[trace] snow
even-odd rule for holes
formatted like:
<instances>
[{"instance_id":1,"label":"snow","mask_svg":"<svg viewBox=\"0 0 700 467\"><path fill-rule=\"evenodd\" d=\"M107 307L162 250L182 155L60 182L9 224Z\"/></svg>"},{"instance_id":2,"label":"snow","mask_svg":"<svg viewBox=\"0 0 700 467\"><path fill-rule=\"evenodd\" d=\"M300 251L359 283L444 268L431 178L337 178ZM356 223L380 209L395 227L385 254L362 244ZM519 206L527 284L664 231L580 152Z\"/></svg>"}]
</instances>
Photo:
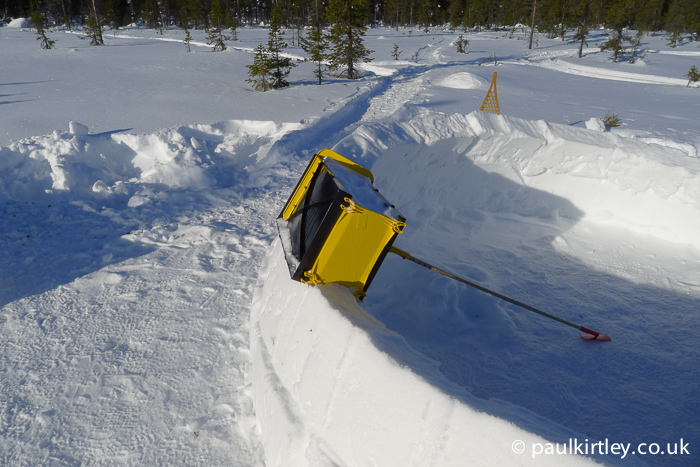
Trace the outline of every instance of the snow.
<instances>
[{"instance_id":1,"label":"snow","mask_svg":"<svg viewBox=\"0 0 700 467\"><path fill-rule=\"evenodd\" d=\"M40 50L33 32L16 21L0 30L0 109L0 407L0 465L282 465L286 466L529 465L697 465L700 436L699 316L700 294L700 146L698 89L682 78L699 57L693 42L671 50L662 37L644 36L645 58L636 64L614 63L595 47L605 36L594 35L582 60L570 43L539 37L539 47L528 51L524 35L495 32L468 33L468 54L457 54L453 34L439 29L429 33L379 28L368 31L367 42L375 57L358 82L332 79L317 87L309 62L291 71L291 88L256 94L244 80L255 46L266 39L266 28L244 27L227 52L209 53L202 32L194 31L193 53L185 53L182 30L157 32L132 28L105 34L106 47L91 47L73 31L51 31L57 50ZM274 221L313 154L326 146L372 170L379 191L408 219L395 244L425 261L531 305L612 336L613 342L584 342L573 329L518 308L389 254L361 306L340 286L309 287L290 280ZM630 447L563 458L544 449L585 442ZM498 72L501 117L478 112L494 71ZM624 126L606 131L601 119L610 112L619 114ZM631 454L642 443L657 443L667 454ZM402 60L389 60L394 42L400 46ZM303 56L298 47L288 47L290 56Z\"/></svg>"},{"instance_id":2,"label":"snow","mask_svg":"<svg viewBox=\"0 0 700 467\"><path fill-rule=\"evenodd\" d=\"M349 290L336 285L312 289L290 280L280 244L276 242L260 274L260 285L253 300L251 323L251 346L253 365L254 403L264 436L267 465L397 465L464 465L465 460L485 459L487 464L509 465L591 465L583 458L544 458L522 457L510 448L515 439L534 444L548 442L507 421L477 410L450 397L386 354L382 349L391 348L418 366L440 377L430 361L412 349L400 335L390 331L358 305ZM496 432L500 438L495 444L492 437ZM560 428L560 436L571 434Z\"/></svg>"},{"instance_id":3,"label":"snow","mask_svg":"<svg viewBox=\"0 0 700 467\"><path fill-rule=\"evenodd\" d=\"M371 183L370 179L349 168L344 164L329 158L325 158L324 163L341 185L343 189L352 195L352 199L359 207L364 208L383 215L389 219L396 221L402 221L400 213L379 193L376 190Z\"/></svg>"},{"instance_id":4,"label":"snow","mask_svg":"<svg viewBox=\"0 0 700 467\"><path fill-rule=\"evenodd\" d=\"M450 75L437 84L441 86L457 89L477 89L482 88L486 83L478 77L470 73L463 72Z\"/></svg>"}]
</instances>

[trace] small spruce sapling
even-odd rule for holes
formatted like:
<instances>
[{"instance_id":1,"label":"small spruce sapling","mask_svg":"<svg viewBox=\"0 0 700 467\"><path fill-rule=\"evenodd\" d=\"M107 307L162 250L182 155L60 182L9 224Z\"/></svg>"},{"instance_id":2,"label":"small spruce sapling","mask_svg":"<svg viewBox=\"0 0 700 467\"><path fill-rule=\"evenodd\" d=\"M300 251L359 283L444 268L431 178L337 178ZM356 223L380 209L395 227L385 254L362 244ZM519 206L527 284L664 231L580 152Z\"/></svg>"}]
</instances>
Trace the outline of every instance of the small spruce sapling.
<instances>
[{"instance_id":1,"label":"small spruce sapling","mask_svg":"<svg viewBox=\"0 0 700 467\"><path fill-rule=\"evenodd\" d=\"M466 53L466 47L468 46L469 42L468 40L463 37L463 35L460 35L455 43L457 46L457 52L462 54Z\"/></svg>"},{"instance_id":2,"label":"small spruce sapling","mask_svg":"<svg viewBox=\"0 0 700 467\"><path fill-rule=\"evenodd\" d=\"M685 75L689 80L687 86L685 87L690 87L691 83L697 83L700 79L700 72L696 66L692 65L689 72Z\"/></svg>"},{"instance_id":3,"label":"small spruce sapling","mask_svg":"<svg viewBox=\"0 0 700 467\"><path fill-rule=\"evenodd\" d=\"M399 60L399 55L400 55L402 51L399 50L399 46L395 43L394 45L391 53L394 60Z\"/></svg>"},{"instance_id":4,"label":"small spruce sapling","mask_svg":"<svg viewBox=\"0 0 700 467\"><path fill-rule=\"evenodd\" d=\"M185 37L184 41L183 41L186 46L186 50L188 53L191 52L191 43L192 37L190 31L187 29L185 29Z\"/></svg>"},{"instance_id":5,"label":"small spruce sapling","mask_svg":"<svg viewBox=\"0 0 700 467\"><path fill-rule=\"evenodd\" d=\"M604 118L602 120L607 129L621 126L621 121L618 114L608 112Z\"/></svg>"}]
</instances>

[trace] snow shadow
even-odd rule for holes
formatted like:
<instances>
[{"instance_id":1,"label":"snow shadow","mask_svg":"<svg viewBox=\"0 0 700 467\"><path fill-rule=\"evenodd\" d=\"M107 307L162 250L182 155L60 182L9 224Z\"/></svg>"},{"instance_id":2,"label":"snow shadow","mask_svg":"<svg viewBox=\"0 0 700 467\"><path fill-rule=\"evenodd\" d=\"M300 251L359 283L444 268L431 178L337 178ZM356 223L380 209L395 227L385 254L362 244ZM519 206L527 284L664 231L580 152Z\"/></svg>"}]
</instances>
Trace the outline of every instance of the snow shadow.
<instances>
[{"instance_id":1,"label":"snow shadow","mask_svg":"<svg viewBox=\"0 0 700 467\"><path fill-rule=\"evenodd\" d=\"M458 153L469 153L468 141L445 140L433 146L393 146L373 168L378 189L407 217L407 226L394 244L427 262L506 295L569 320L611 335L613 342L585 342L574 329L514 306L390 254L371 285L364 309L402 337L424 359L396 344L396 339L373 334L376 346L446 393L475 408L510 421L553 442L569 444L570 439L623 443L657 443L664 449L689 443L691 455L593 456L606 464L696 465L698 457L693 452L700 444L700 382L697 375L698 350L696 330L700 325L700 299L593 269L581 260L557 251L556 244L581 220L583 213L567 199L524 186L498 173L486 171ZM424 169L414 172L396 164L404 151L407 163L428 153L432 159Z\"/></svg>"},{"instance_id":2,"label":"snow shadow","mask_svg":"<svg viewBox=\"0 0 700 467\"><path fill-rule=\"evenodd\" d=\"M106 266L149 253L154 248L126 240L123 236L129 233L129 227L113 220L84 203L56 202L52 204L18 200L2 200L0 206L0 307L19 299L53 289Z\"/></svg>"}]
</instances>

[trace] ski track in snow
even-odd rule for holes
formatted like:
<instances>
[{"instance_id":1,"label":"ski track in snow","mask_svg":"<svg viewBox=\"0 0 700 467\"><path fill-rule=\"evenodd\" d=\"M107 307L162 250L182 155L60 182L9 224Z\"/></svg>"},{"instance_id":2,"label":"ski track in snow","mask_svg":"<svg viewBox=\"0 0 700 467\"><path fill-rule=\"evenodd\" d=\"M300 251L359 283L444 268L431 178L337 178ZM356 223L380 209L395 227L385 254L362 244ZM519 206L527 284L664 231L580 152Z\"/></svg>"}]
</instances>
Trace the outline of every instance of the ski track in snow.
<instances>
[{"instance_id":1,"label":"ski track in snow","mask_svg":"<svg viewBox=\"0 0 700 467\"><path fill-rule=\"evenodd\" d=\"M566 58L575 56L577 51L559 51L556 53L549 52L532 54L527 60L502 60L501 63L519 65L536 66L560 72L584 77L627 82L633 83L678 86L686 87L688 80L654 75L613 70L583 65L567 61ZM696 52L677 52L677 54L693 55ZM699 86L696 84L691 84L691 86Z\"/></svg>"}]
</instances>

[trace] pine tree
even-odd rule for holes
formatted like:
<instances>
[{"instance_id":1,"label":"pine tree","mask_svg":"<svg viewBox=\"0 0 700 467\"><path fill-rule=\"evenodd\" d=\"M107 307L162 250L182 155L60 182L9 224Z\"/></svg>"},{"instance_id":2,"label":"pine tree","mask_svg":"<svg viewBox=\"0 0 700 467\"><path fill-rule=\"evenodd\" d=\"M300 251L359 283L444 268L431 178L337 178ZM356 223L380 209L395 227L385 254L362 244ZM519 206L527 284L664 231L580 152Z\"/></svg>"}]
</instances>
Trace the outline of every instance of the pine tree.
<instances>
[{"instance_id":1,"label":"pine tree","mask_svg":"<svg viewBox=\"0 0 700 467\"><path fill-rule=\"evenodd\" d=\"M228 28L229 20L228 14L224 12L224 10L218 0L214 0L212 4L212 9L209 16L210 26L207 31L207 44L212 47L213 52L224 51L228 48L224 42L231 39L223 32Z\"/></svg>"},{"instance_id":2,"label":"pine tree","mask_svg":"<svg viewBox=\"0 0 700 467\"><path fill-rule=\"evenodd\" d=\"M532 12L530 29L529 44L528 49L532 49L534 34L535 26L536 12L537 0L533 0L533 7Z\"/></svg>"},{"instance_id":3,"label":"pine tree","mask_svg":"<svg viewBox=\"0 0 700 467\"><path fill-rule=\"evenodd\" d=\"M147 28L156 29L160 27L160 19L159 8L157 0L145 0L144 5L144 9L143 14Z\"/></svg>"},{"instance_id":4,"label":"pine tree","mask_svg":"<svg viewBox=\"0 0 700 467\"><path fill-rule=\"evenodd\" d=\"M92 8L85 29L85 36L78 36L82 39L89 39L91 45L96 46L104 45L103 34L103 28L97 6L96 1L92 0L91 4Z\"/></svg>"},{"instance_id":5,"label":"pine tree","mask_svg":"<svg viewBox=\"0 0 700 467\"><path fill-rule=\"evenodd\" d=\"M610 39L600 46L601 51L611 51L613 54L613 62L617 62L627 54L627 52L624 46L624 42L629 41L631 37L624 35L624 30L632 24L634 0L612 0L607 3L604 15L607 26L613 29L613 33Z\"/></svg>"},{"instance_id":6,"label":"pine tree","mask_svg":"<svg viewBox=\"0 0 700 467\"><path fill-rule=\"evenodd\" d=\"M683 19L685 13L682 1L674 0L670 5L665 26L667 33L668 45L673 48L677 47L682 41L682 36L684 28Z\"/></svg>"},{"instance_id":7,"label":"pine tree","mask_svg":"<svg viewBox=\"0 0 700 467\"><path fill-rule=\"evenodd\" d=\"M402 51L399 50L399 48L398 44L395 43L394 45L391 53L394 60L398 60L400 55Z\"/></svg>"},{"instance_id":8,"label":"pine tree","mask_svg":"<svg viewBox=\"0 0 700 467\"><path fill-rule=\"evenodd\" d=\"M689 87L691 83L697 83L700 79L700 72L695 65L693 65L690 70L685 76L689 78L689 79L688 83L686 87Z\"/></svg>"},{"instance_id":9,"label":"pine tree","mask_svg":"<svg viewBox=\"0 0 700 467\"><path fill-rule=\"evenodd\" d=\"M458 27L463 24L464 20L464 2L461 0L451 0L448 10L449 14L449 21L452 32Z\"/></svg>"},{"instance_id":10,"label":"pine tree","mask_svg":"<svg viewBox=\"0 0 700 467\"><path fill-rule=\"evenodd\" d=\"M330 0L326 13L328 20L332 25L329 37L332 47L329 57L329 68L334 71L343 70L337 74L354 80L360 76L356 68L359 63L372 61L368 56L374 51L367 49L362 41L366 31L365 21L369 13L368 0Z\"/></svg>"},{"instance_id":11,"label":"pine tree","mask_svg":"<svg viewBox=\"0 0 700 467\"><path fill-rule=\"evenodd\" d=\"M191 52L191 43L192 37L190 31L187 29L185 29L185 37L184 41L183 41L186 46L186 50L188 53Z\"/></svg>"},{"instance_id":12,"label":"pine tree","mask_svg":"<svg viewBox=\"0 0 700 467\"><path fill-rule=\"evenodd\" d=\"M287 43L283 39L281 7L277 4L273 9L268 37L268 44L267 48L268 54L268 65L271 72L271 87L278 88L290 86L286 79L290 72L292 67L296 65L291 58L282 56L283 50L287 47Z\"/></svg>"},{"instance_id":13,"label":"pine tree","mask_svg":"<svg viewBox=\"0 0 700 467\"><path fill-rule=\"evenodd\" d=\"M586 38L590 31L589 24L589 1L584 0L575 7L575 15L578 16L578 26L573 38L573 42L580 42L578 57L582 59L583 53L583 48L588 46Z\"/></svg>"},{"instance_id":14,"label":"pine tree","mask_svg":"<svg viewBox=\"0 0 700 467\"><path fill-rule=\"evenodd\" d=\"M613 62L617 62L627 54L627 51L622 43L630 39L629 36L624 35L621 30L614 30L611 38L600 46L600 51L611 51L613 54Z\"/></svg>"},{"instance_id":15,"label":"pine tree","mask_svg":"<svg viewBox=\"0 0 700 467\"><path fill-rule=\"evenodd\" d=\"M457 52L462 54L466 53L466 46L468 46L469 42L467 39L464 39L463 35L460 35L455 43L457 46Z\"/></svg>"},{"instance_id":16,"label":"pine tree","mask_svg":"<svg viewBox=\"0 0 700 467\"><path fill-rule=\"evenodd\" d=\"M106 25L107 25L112 29L116 29L130 23L130 14L129 5L126 0L104 0L102 3L104 12L103 16Z\"/></svg>"},{"instance_id":17,"label":"pine tree","mask_svg":"<svg viewBox=\"0 0 700 467\"><path fill-rule=\"evenodd\" d=\"M307 38L301 38L301 47L309 57L306 60L316 63L318 67L314 70L314 74L318 80L319 86L322 82L322 78L325 73L325 67L324 62L325 62L328 49L328 39L321 28L317 20L314 19L312 23L313 29Z\"/></svg>"},{"instance_id":18,"label":"pine tree","mask_svg":"<svg viewBox=\"0 0 700 467\"><path fill-rule=\"evenodd\" d=\"M55 48L55 41L47 37L46 34L44 24L45 26L45 18L41 13L37 11L32 11L29 21L29 25L35 28L37 36L37 40L41 40L41 48L46 50Z\"/></svg>"},{"instance_id":19,"label":"pine tree","mask_svg":"<svg viewBox=\"0 0 700 467\"><path fill-rule=\"evenodd\" d=\"M248 71L249 79L245 80L252 85L255 91L262 92L269 91L272 87L269 63L268 52L263 44L259 44L255 51L253 64L245 66L250 70Z\"/></svg>"},{"instance_id":20,"label":"pine tree","mask_svg":"<svg viewBox=\"0 0 700 467\"><path fill-rule=\"evenodd\" d=\"M630 55L629 63L634 64L638 60L640 52L641 40L645 31L639 29L635 35L628 40L632 46L632 51ZM641 58L645 58L643 57L647 54L643 54Z\"/></svg>"},{"instance_id":21,"label":"pine tree","mask_svg":"<svg viewBox=\"0 0 700 467\"><path fill-rule=\"evenodd\" d=\"M101 24L97 17L91 14L88 19L87 24L85 27L85 36L80 36L81 39L89 39L91 45L95 46L99 46L104 45L103 33L103 29Z\"/></svg>"}]
</instances>

